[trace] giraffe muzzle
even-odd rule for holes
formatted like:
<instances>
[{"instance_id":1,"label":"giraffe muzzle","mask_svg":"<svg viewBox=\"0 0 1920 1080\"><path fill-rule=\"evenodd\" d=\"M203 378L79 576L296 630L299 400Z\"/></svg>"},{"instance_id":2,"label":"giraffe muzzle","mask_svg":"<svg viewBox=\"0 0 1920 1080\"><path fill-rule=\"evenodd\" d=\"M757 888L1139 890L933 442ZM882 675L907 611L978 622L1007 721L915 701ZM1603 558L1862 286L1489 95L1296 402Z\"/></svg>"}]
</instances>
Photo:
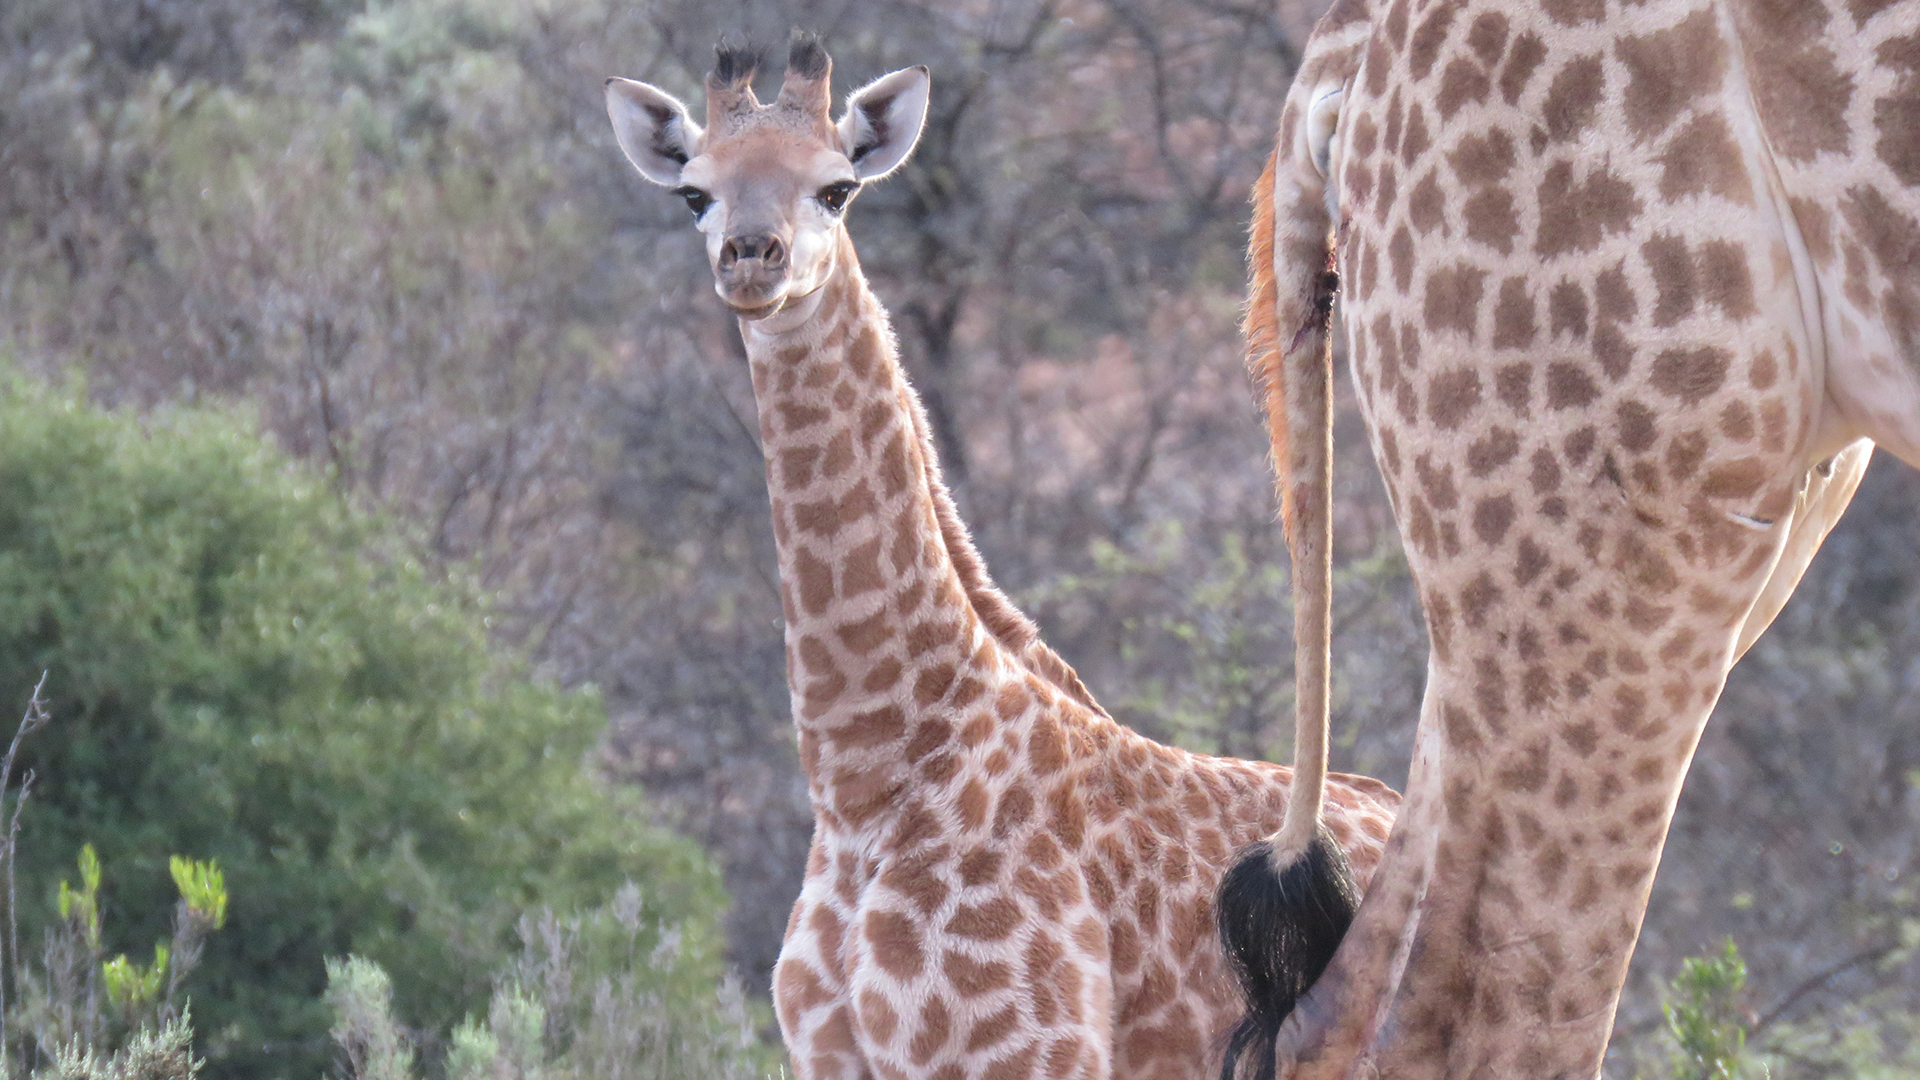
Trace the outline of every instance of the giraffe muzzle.
<instances>
[{"instance_id":1,"label":"giraffe muzzle","mask_svg":"<svg viewBox=\"0 0 1920 1080\"><path fill-rule=\"evenodd\" d=\"M776 307L788 282L788 247L779 237L768 234L752 234L729 237L723 245L716 266L716 283L722 299L738 313L769 311Z\"/></svg>"}]
</instances>

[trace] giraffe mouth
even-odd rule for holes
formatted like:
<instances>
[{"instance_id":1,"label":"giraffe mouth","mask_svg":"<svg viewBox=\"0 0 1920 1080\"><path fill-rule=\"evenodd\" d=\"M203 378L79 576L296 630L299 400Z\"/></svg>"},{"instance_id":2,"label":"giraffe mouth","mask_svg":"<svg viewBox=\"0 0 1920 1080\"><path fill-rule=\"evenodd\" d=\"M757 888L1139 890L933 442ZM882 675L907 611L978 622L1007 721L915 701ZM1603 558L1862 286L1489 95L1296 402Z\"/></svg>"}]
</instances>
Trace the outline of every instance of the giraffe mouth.
<instances>
[{"instance_id":1,"label":"giraffe mouth","mask_svg":"<svg viewBox=\"0 0 1920 1080\"><path fill-rule=\"evenodd\" d=\"M785 273L766 273L758 268L758 261L754 260L746 272L735 271L723 272L716 282L716 292L726 307L739 318L751 320L761 319L777 313L788 301L788 281Z\"/></svg>"},{"instance_id":2,"label":"giraffe mouth","mask_svg":"<svg viewBox=\"0 0 1920 1080\"><path fill-rule=\"evenodd\" d=\"M786 298L782 296L767 303L755 306L738 305L728 301L722 301L736 317L750 321L760 320L775 314L785 306Z\"/></svg>"}]
</instances>

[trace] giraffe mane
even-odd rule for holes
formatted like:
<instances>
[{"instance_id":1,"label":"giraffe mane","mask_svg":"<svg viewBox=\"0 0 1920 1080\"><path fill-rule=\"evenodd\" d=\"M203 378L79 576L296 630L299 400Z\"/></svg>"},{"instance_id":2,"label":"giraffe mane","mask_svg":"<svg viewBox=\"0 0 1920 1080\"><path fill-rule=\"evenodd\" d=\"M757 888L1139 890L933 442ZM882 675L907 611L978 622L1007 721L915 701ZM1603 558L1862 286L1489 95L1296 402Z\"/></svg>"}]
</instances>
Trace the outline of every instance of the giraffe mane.
<instances>
[{"instance_id":1,"label":"giraffe mane","mask_svg":"<svg viewBox=\"0 0 1920 1080\"><path fill-rule=\"evenodd\" d=\"M1266 414L1282 524L1290 541L1294 528L1294 510L1290 494L1289 435L1285 410L1283 356L1277 309L1279 294L1274 265L1275 243L1274 193L1279 147L1271 153L1252 193L1252 209L1248 245L1249 283L1242 324L1246 353L1246 362Z\"/></svg>"},{"instance_id":2,"label":"giraffe mane","mask_svg":"<svg viewBox=\"0 0 1920 1080\"><path fill-rule=\"evenodd\" d=\"M943 545L961 582L965 598L991 637L1033 674L1102 716L1109 715L1091 694L1073 668L1040 637L1037 625L998 588L960 515L932 452L933 444L923 406L914 395L911 412L917 437L928 450L924 465Z\"/></svg>"},{"instance_id":3,"label":"giraffe mane","mask_svg":"<svg viewBox=\"0 0 1920 1080\"><path fill-rule=\"evenodd\" d=\"M1069 664L1040 637L1037 625L995 585L947 489L936 474L932 477L936 514L949 558L961 580L967 600L993 639L1019 659L1029 671L1094 711L1107 715Z\"/></svg>"}]
</instances>

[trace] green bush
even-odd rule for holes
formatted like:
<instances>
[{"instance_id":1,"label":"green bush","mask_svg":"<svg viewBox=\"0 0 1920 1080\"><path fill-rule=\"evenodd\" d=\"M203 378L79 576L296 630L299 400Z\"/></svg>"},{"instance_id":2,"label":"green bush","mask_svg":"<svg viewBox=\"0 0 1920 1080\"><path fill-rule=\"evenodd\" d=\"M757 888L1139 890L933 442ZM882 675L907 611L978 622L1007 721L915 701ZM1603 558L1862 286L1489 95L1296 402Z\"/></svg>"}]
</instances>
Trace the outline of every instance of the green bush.
<instances>
[{"instance_id":1,"label":"green bush","mask_svg":"<svg viewBox=\"0 0 1920 1080\"><path fill-rule=\"evenodd\" d=\"M1868 995L1840 1005L1827 1007L1797 1022L1777 1025L1766 1033L1761 1054L1767 1080L1907 1080L1920 1075L1920 1020L1897 990Z\"/></svg>"},{"instance_id":2,"label":"green bush","mask_svg":"<svg viewBox=\"0 0 1920 1080\"><path fill-rule=\"evenodd\" d=\"M472 582L437 580L407 555L407 543L382 521L347 511L330 485L267 447L250 424L210 411L164 410L133 417L0 371L0 686L29 686L47 669L55 723L29 745L23 759L40 777L21 837L22 919L28 932L56 921L54 886L83 842L100 850L108 952L133 952L166 937L173 895L169 855L218 860L232 907L188 986L210 1077L314 1077L329 1059L325 956L360 954L387 968L416 1028L437 1033L484 1006L519 912L541 905L567 910L602 905L627 878L644 883L653 921L683 926L709 991L719 971L713 929L719 885L695 848L642 824L637 807L593 781L583 763L605 721L597 696L542 684L487 645L487 608Z\"/></svg>"},{"instance_id":3,"label":"green bush","mask_svg":"<svg viewBox=\"0 0 1920 1080\"><path fill-rule=\"evenodd\" d=\"M0 1051L0 1079L28 1076L22 1062L47 1065L30 1073L37 1080L193 1080L201 1064L191 1053L192 1033L187 1002L178 996L184 980L198 964L208 934L222 927L227 900L219 867L175 856L168 861L182 897L175 907L172 942L155 943L153 966L146 968L123 955L104 959L100 896L104 869L92 845L86 845L77 860L81 884L76 888L63 878L59 890L60 925L49 927L38 960L16 963L9 972L15 993L5 1019L11 1037Z\"/></svg>"},{"instance_id":4,"label":"green bush","mask_svg":"<svg viewBox=\"0 0 1920 1080\"><path fill-rule=\"evenodd\" d=\"M203 1063L194 1058L191 1048L191 1019L184 1015L154 1030L142 1030L136 1033L120 1051L103 1057L95 1048L83 1043L74 1043L55 1052L51 1067L35 1074L35 1080L196 1080Z\"/></svg>"},{"instance_id":5,"label":"green bush","mask_svg":"<svg viewBox=\"0 0 1920 1080\"><path fill-rule=\"evenodd\" d=\"M441 1065L445 1080L754 1080L783 1075L775 1051L755 1038L756 1017L733 979L701 996L670 992L698 957L688 952L679 927L648 926L639 889L630 883L599 909L562 918L547 910L524 916L519 925L522 954L500 974L485 1018L468 1017L455 1031ZM328 1000L335 1014L334 1034L346 1063L345 1080L413 1080L413 1054L392 1016L390 983L380 966L360 957L328 962Z\"/></svg>"},{"instance_id":6,"label":"green bush","mask_svg":"<svg viewBox=\"0 0 1920 1080\"><path fill-rule=\"evenodd\" d=\"M1746 1058L1747 1019L1741 1013L1738 999L1746 983L1746 967L1733 940L1727 938L1720 953L1687 958L1670 986L1670 998L1662 1006L1674 1047L1671 1076L1676 1080L1739 1080Z\"/></svg>"},{"instance_id":7,"label":"green bush","mask_svg":"<svg viewBox=\"0 0 1920 1080\"><path fill-rule=\"evenodd\" d=\"M1802 984L1764 1016L1756 1017L1750 1007L1746 961L1731 938L1720 949L1684 959L1677 975L1665 985L1661 1007L1666 1023L1660 1031L1618 1032L1609 1052L1610 1064L1622 1066L1618 1075L1657 1080L1903 1080L1920 1075L1920 1021L1899 985L1807 1011L1802 1020L1780 1021L1784 1008L1845 970L1872 961L1892 970L1907 962L1907 946L1873 949ZM1920 940L1920 928L1902 936L1902 940Z\"/></svg>"}]
</instances>

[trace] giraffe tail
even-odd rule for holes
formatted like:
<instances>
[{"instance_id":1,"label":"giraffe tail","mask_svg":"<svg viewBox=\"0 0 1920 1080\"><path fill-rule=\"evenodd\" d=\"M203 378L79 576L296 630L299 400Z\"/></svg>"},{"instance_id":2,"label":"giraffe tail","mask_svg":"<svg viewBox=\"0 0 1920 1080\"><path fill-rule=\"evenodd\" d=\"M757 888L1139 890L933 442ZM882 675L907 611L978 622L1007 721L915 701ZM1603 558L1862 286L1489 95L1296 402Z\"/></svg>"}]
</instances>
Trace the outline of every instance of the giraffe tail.
<instances>
[{"instance_id":1,"label":"giraffe tail","mask_svg":"<svg viewBox=\"0 0 1920 1080\"><path fill-rule=\"evenodd\" d=\"M1329 964L1357 909L1358 893L1344 853L1325 830L1322 815L1327 767L1331 509L1331 313L1337 286L1334 232L1325 197L1324 158L1315 159L1314 148L1330 135L1329 95L1297 78L1283 117L1280 143L1256 187L1249 254L1251 279L1245 323L1249 365L1264 399L1278 480L1282 521L1293 565L1292 590L1295 613L1296 726L1293 771L1285 821L1274 835L1241 851L1223 878L1216 900L1216 918L1226 957L1242 989L1247 1011L1228 1035L1222 1079L1271 1080L1276 1071L1276 1038L1286 1016ZM1318 117L1325 131L1310 131Z\"/></svg>"}]
</instances>

